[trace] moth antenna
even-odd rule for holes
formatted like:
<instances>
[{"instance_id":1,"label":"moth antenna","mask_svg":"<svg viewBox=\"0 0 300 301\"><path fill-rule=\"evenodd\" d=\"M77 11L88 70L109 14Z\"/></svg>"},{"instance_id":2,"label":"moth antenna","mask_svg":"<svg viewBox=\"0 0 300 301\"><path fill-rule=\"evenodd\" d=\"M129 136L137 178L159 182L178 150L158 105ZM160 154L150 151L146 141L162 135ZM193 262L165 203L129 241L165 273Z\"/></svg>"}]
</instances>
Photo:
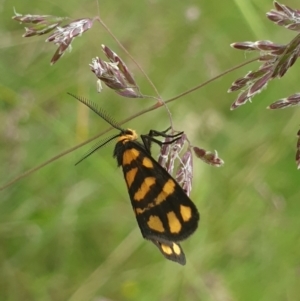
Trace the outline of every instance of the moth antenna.
<instances>
[{"instance_id":1,"label":"moth antenna","mask_svg":"<svg viewBox=\"0 0 300 301\"><path fill-rule=\"evenodd\" d=\"M75 167L77 165L92 154L100 148L104 146L110 142L114 139L120 135L118 134L113 136L105 140L106 141L101 140L98 142L85 154L83 156L79 161L75 163Z\"/></svg>"},{"instance_id":2,"label":"moth antenna","mask_svg":"<svg viewBox=\"0 0 300 301\"><path fill-rule=\"evenodd\" d=\"M116 129L121 130L119 131L124 132L124 129L121 128L114 119L107 114L104 110L100 108L93 102L83 97L80 97L68 92L67 92L68 94L78 100L82 103L88 107L93 111L99 116L107 122L113 127Z\"/></svg>"}]
</instances>

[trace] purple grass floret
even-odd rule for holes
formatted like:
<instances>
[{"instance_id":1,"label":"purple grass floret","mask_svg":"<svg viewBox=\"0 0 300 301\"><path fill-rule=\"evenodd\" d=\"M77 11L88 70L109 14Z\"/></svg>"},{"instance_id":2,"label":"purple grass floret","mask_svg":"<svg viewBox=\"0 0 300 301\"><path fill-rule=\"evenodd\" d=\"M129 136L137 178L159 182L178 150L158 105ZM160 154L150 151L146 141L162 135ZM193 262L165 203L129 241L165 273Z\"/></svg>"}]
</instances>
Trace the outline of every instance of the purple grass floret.
<instances>
[{"instance_id":1,"label":"purple grass floret","mask_svg":"<svg viewBox=\"0 0 300 301\"><path fill-rule=\"evenodd\" d=\"M230 108L235 109L249 101L251 101L252 97L261 92L272 79L283 77L288 70L292 67L300 55L300 33L294 39L285 45L273 43L272 41L266 40L262 40L253 42L249 41L243 42L237 42L230 45L234 48L245 51L259 51L259 56L257 61L262 62L262 64L257 71L250 71L245 76L234 81L228 91L228 93L242 90ZM279 25L296 31L300 31L300 11L292 9L275 1L274 4L275 9L273 9L267 13L267 17L273 22Z\"/></svg>"},{"instance_id":2,"label":"purple grass floret","mask_svg":"<svg viewBox=\"0 0 300 301\"><path fill-rule=\"evenodd\" d=\"M192 153L190 148L188 148L186 152L183 155L180 161L180 164L177 171L175 176L176 180L186 193L189 197L192 189L193 171L193 158Z\"/></svg>"},{"instance_id":3,"label":"purple grass floret","mask_svg":"<svg viewBox=\"0 0 300 301\"><path fill-rule=\"evenodd\" d=\"M275 10L273 9L269 12L266 14L269 20L280 26L283 26L289 30L300 31L300 12L299 10L295 10L291 8L276 1L274 1Z\"/></svg>"},{"instance_id":4,"label":"purple grass floret","mask_svg":"<svg viewBox=\"0 0 300 301\"><path fill-rule=\"evenodd\" d=\"M71 50L71 44L74 39L75 38L82 35L84 32L91 28L93 23L93 19L86 18L82 18L74 21L62 27L57 27L54 33L47 38L45 42L53 42L56 46L57 44L58 48L51 60L51 64L53 64L64 54L67 49Z\"/></svg>"},{"instance_id":5,"label":"purple grass floret","mask_svg":"<svg viewBox=\"0 0 300 301\"><path fill-rule=\"evenodd\" d=\"M224 161L220 158L219 159L217 151L212 152L208 151L205 150L205 149L197 147L193 147L194 152L197 157L203 161L208 164L217 167L222 167L220 166L224 165Z\"/></svg>"},{"instance_id":6,"label":"purple grass floret","mask_svg":"<svg viewBox=\"0 0 300 301\"><path fill-rule=\"evenodd\" d=\"M180 138L171 144L167 144L174 139L170 137L166 137L163 142L158 159L158 163L167 170L169 174L173 175L176 180L186 193L189 197L192 187L193 169L193 161L192 161L190 144L188 140L186 135L183 133ZM186 151L185 151L182 156L181 152L187 147ZM177 170L174 173L174 168ZM174 134L175 132L171 133Z\"/></svg>"},{"instance_id":7,"label":"purple grass floret","mask_svg":"<svg viewBox=\"0 0 300 301\"><path fill-rule=\"evenodd\" d=\"M161 147L159 156L158 157L158 163L170 173L168 170L167 166L169 159L169 155L171 147L171 146L172 145L167 143L171 141L171 138L167 137L166 137L163 142L164 142Z\"/></svg>"},{"instance_id":8,"label":"purple grass floret","mask_svg":"<svg viewBox=\"0 0 300 301\"><path fill-rule=\"evenodd\" d=\"M170 173L176 180L183 189L189 196L192 189L193 171L193 150L196 156L206 163L213 166L219 167L223 165L224 161L218 157L217 152L212 153L201 148L195 147L191 145L186 135L183 133L180 138L171 144L167 144L174 139L167 136L164 140L164 144L162 145L158 159L158 163Z\"/></svg>"},{"instance_id":9,"label":"purple grass floret","mask_svg":"<svg viewBox=\"0 0 300 301\"><path fill-rule=\"evenodd\" d=\"M112 63L116 63L117 64L119 69L126 79L129 84L136 87L137 85L137 84L134 79L126 65L118 55L105 45L102 45L103 52Z\"/></svg>"},{"instance_id":10,"label":"purple grass floret","mask_svg":"<svg viewBox=\"0 0 300 301\"><path fill-rule=\"evenodd\" d=\"M182 150L186 143L188 143L187 136L183 133L181 137L177 141L173 143L169 153L169 160L167 163L167 164L166 168L170 174L173 174L176 158L180 160L180 154Z\"/></svg>"},{"instance_id":11,"label":"purple grass floret","mask_svg":"<svg viewBox=\"0 0 300 301\"><path fill-rule=\"evenodd\" d=\"M113 90L118 94L124 97L131 98L141 98L143 97L139 91L139 89L134 79L129 70L125 64L120 57L106 46L102 45L103 51L109 60L109 62L107 62L98 57L92 59L92 63L90 64L91 70L96 76L98 79L97 83L98 89L97 87L98 92L101 92L102 88L101 82Z\"/></svg>"},{"instance_id":12,"label":"purple grass floret","mask_svg":"<svg viewBox=\"0 0 300 301\"><path fill-rule=\"evenodd\" d=\"M230 46L233 48L241 50L254 51L262 51L270 53L275 53L277 54L284 51L286 45L276 44L271 41L265 40L259 40L261 41L257 41L253 42L252 41L240 42L236 42L231 44Z\"/></svg>"},{"instance_id":13,"label":"purple grass floret","mask_svg":"<svg viewBox=\"0 0 300 301\"><path fill-rule=\"evenodd\" d=\"M296 160L297 168L300 169L300 129L297 134L298 138L297 143Z\"/></svg>"},{"instance_id":14,"label":"purple grass floret","mask_svg":"<svg viewBox=\"0 0 300 301\"><path fill-rule=\"evenodd\" d=\"M266 108L270 109L282 109L295 106L299 106L300 104L300 93L296 93L286 98L283 98L273 103Z\"/></svg>"},{"instance_id":15,"label":"purple grass floret","mask_svg":"<svg viewBox=\"0 0 300 301\"><path fill-rule=\"evenodd\" d=\"M70 19L66 17L59 17L48 15L33 15L29 14L23 15L15 12L15 16L11 18L24 24L29 24L31 25L25 28L25 33L22 37L29 37L43 35L48 33L54 31L46 40L46 42L52 42L59 47L58 48L55 53L51 60L51 64L56 63L65 52L67 50L71 50L71 44L74 39L75 38L82 35L86 31L91 28L95 19L85 18L80 19L72 21L63 26L60 24L65 21Z\"/></svg>"},{"instance_id":16,"label":"purple grass floret","mask_svg":"<svg viewBox=\"0 0 300 301\"><path fill-rule=\"evenodd\" d=\"M21 24L31 25L27 27L25 27L25 34L23 34L23 37L39 36L50 32L62 23L62 21L66 19L65 17L58 17L50 15L34 15L28 14L24 15L17 13L14 9L15 16L12 17L12 19L17 21Z\"/></svg>"}]
</instances>

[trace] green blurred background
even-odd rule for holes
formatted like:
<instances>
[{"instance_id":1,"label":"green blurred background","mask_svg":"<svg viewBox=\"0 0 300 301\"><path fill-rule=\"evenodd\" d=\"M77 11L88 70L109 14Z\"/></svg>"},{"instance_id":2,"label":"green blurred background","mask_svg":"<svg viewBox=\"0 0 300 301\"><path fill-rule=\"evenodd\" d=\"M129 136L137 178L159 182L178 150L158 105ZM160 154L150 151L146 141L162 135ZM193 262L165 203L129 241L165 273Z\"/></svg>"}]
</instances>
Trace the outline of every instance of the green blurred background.
<instances>
[{"instance_id":1,"label":"green blurred background","mask_svg":"<svg viewBox=\"0 0 300 301\"><path fill-rule=\"evenodd\" d=\"M238 94L226 94L232 81L259 66L255 63L230 74L170 104L175 127L185 132L194 145L218 152L226 164L221 168L210 167L199 160L194 160L194 179L191 197L200 211L201 221L198 231L183 244L188 263L184 267L163 258L154 245L142 239L132 211L122 174L112 157L113 145L109 145L75 167L74 163L89 149L88 145L62 158L0 192L0 301L39 300L101 301L105 300L146 301L151 300L256 301L299 300L300 292L300 174L295 165L296 135L299 128L299 109L271 111L265 109L271 102L299 91L299 68L296 64L283 79L274 81L250 103L233 112L228 109ZM144 94L153 95L153 90L136 67L97 22L90 31L74 41L72 50L53 66L48 64L57 47L45 42L46 36L23 39L23 26L12 20L14 6L19 13L48 14L75 18L96 16L97 12L97 1L12 1L1 1L0 120L0 185L69 148L89 138L108 127L102 120L65 93L72 92L94 100L118 121L154 104L151 100L124 99L105 87L101 94L97 94L95 78L88 66L94 56L103 56L99 45L106 44L119 54L131 69ZM172 97L252 57L250 53L230 49L229 44L236 41L267 39L280 43L287 43L295 34L268 21L264 14L274 6L270 0L202 1L112 1L104 0L99 3L102 18L152 79L164 99ZM166 111L160 108L132 121L125 126L137 129L142 134L153 128L161 130L169 126ZM300 9L299 1L291 0L284 4Z\"/></svg>"}]
</instances>

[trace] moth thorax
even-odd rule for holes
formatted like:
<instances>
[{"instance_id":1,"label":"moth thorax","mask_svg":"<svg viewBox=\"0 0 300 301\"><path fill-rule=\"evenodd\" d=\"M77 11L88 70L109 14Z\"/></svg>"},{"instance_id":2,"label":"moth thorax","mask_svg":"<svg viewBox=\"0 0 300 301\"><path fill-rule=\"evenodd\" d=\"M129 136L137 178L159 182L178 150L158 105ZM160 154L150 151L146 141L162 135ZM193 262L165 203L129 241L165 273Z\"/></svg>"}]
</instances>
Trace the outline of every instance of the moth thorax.
<instances>
[{"instance_id":1,"label":"moth thorax","mask_svg":"<svg viewBox=\"0 0 300 301\"><path fill-rule=\"evenodd\" d=\"M136 132L134 131L136 130L128 129L122 133L121 134L118 139L118 141L123 142L121 143L125 143L129 141L133 141L138 139L138 136Z\"/></svg>"}]
</instances>

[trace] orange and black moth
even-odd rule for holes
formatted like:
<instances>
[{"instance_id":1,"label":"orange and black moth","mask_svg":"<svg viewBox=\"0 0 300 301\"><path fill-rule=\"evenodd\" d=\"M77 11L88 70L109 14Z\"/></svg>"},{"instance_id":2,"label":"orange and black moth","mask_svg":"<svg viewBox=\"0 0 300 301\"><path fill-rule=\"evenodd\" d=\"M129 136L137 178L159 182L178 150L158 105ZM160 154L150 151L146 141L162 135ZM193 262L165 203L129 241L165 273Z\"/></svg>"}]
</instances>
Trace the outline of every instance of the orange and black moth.
<instances>
[{"instance_id":1,"label":"orange and black moth","mask_svg":"<svg viewBox=\"0 0 300 301\"><path fill-rule=\"evenodd\" d=\"M120 131L120 133L101 143L92 148L78 163L106 144L113 139L117 139L113 155L116 159L118 164L122 168L133 210L143 237L153 242L167 259L177 262L183 265L186 263L185 255L179 243L191 235L197 229L199 218L199 214L197 208L174 178L151 156L150 148L152 142L162 145L164 143L154 138L158 136L175 138L167 143L171 143L180 138L181 133L174 135L169 135L165 132L150 131L148 135L141 135L142 142L138 142L138 136L134 130L128 129L123 129L110 118L93 103L85 99L70 94L91 109L114 127Z\"/></svg>"}]
</instances>

